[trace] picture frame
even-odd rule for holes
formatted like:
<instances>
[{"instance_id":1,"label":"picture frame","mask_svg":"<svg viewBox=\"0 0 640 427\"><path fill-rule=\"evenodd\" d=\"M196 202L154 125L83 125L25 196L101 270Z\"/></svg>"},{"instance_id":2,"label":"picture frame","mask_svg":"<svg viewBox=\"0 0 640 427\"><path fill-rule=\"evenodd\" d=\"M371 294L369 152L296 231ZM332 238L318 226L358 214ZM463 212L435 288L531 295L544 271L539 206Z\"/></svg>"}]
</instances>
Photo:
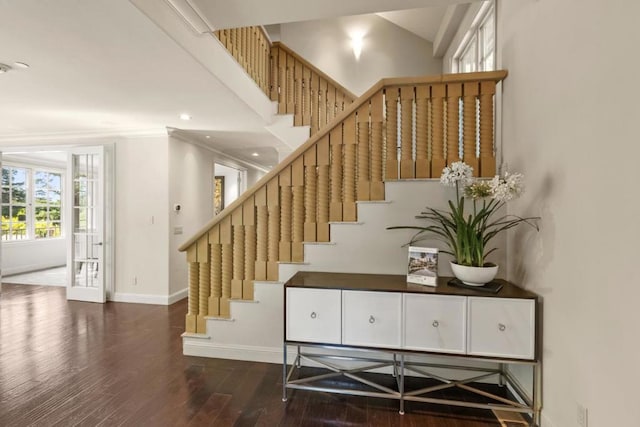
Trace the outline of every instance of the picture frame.
<instances>
[{"instance_id":1,"label":"picture frame","mask_svg":"<svg viewBox=\"0 0 640 427\"><path fill-rule=\"evenodd\" d=\"M214 216L219 214L223 210L225 206L225 200L224 196L225 190L225 176L214 176L213 206L213 212Z\"/></svg>"},{"instance_id":2,"label":"picture frame","mask_svg":"<svg viewBox=\"0 0 640 427\"><path fill-rule=\"evenodd\" d=\"M408 251L407 278L407 282L412 283L429 286L436 286L437 282L438 248L428 248L412 246L409 246Z\"/></svg>"}]
</instances>

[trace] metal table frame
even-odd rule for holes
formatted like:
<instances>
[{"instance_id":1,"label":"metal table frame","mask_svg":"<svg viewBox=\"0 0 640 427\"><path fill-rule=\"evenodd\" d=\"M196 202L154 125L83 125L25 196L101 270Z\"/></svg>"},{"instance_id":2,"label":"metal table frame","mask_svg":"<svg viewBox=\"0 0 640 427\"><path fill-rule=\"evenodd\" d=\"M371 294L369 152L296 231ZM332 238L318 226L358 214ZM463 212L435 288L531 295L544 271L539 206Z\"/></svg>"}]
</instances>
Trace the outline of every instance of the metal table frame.
<instances>
[{"instance_id":1,"label":"metal table frame","mask_svg":"<svg viewBox=\"0 0 640 427\"><path fill-rule=\"evenodd\" d=\"M541 362L536 360L522 360L425 353L380 349L368 349L307 343L297 343L285 342L283 348L283 402L287 401L287 389L297 389L351 395L395 399L399 400L399 413L404 414L404 401L414 401L482 409L515 412L528 416L531 426L540 426L541 398ZM430 393L456 387L494 400L490 403L479 403L429 397ZM441 364L406 360L406 356L423 356L442 357L454 360L472 360L496 364L497 368L472 367L453 364ZM386 367L391 368L393 376L396 380L397 389L393 389L364 378L358 374L363 372ZM488 379L497 376L499 385L508 387L515 399L505 398L479 389L469 384L474 382ZM531 396L507 368L510 364L528 365L532 367L533 392ZM317 381L341 376L345 377L370 387L376 391L358 390L317 385L312 384ZM440 384L416 390L405 390L405 375L406 371L437 380ZM300 378L292 378L295 372L299 372L304 360L325 368L331 372ZM469 373L467 378L460 380L450 379L431 372L432 368L445 368ZM387 354L388 358L346 355L339 353L347 350L351 352L378 353ZM294 362L288 370L287 362L287 347L291 345L297 348ZM305 352L303 348L316 349L331 349L332 353ZM353 367L341 366L340 362L361 362L363 366Z\"/></svg>"}]
</instances>

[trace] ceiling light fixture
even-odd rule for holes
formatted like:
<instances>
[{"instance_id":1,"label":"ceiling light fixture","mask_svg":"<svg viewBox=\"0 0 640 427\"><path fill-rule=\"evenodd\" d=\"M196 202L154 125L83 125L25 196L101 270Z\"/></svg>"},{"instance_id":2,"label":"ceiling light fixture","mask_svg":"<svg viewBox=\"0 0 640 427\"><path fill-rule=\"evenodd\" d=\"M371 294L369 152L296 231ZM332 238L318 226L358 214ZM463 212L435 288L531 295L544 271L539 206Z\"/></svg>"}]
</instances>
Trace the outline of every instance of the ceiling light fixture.
<instances>
[{"instance_id":1,"label":"ceiling light fixture","mask_svg":"<svg viewBox=\"0 0 640 427\"><path fill-rule=\"evenodd\" d=\"M205 137L206 139L210 139L211 138L210 135L206 135Z\"/></svg>"},{"instance_id":2,"label":"ceiling light fixture","mask_svg":"<svg viewBox=\"0 0 640 427\"><path fill-rule=\"evenodd\" d=\"M14 65L15 66L19 68L27 69L30 68L30 65L24 62L15 62Z\"/></svg>"},{"instance_id":3,"label":"ceiling light fixture","mask_svg":"<svg viewBox=\"0 0 640 427\"><path fill-rule=\"evenodd\" d=\"M192 117L188 114L187 113L183 113L178 117L182 120L186 120L185 121L191 120Z\"/></svg>"},{"instance_id":4,"label":"ceiling light fixture","mask_svg":"<svg viewBox=\"0 0 640 427\"><path fill-rule=\"evenodd\" d=\"M260 153L254 152L253 151L252 156L257 157L260 155L258 154Z\"/></svg>"},{"instance_id":5,"label":"ceiling light fixture","mask_svg":"<svg viewBox=\"0 0 640 427\"><path fill-rule=\"evenodd\" d=\"M0 74L3 73L5 73L11 70L11 67L8 65L0 63Z\"/></svg>"}]
</instances>

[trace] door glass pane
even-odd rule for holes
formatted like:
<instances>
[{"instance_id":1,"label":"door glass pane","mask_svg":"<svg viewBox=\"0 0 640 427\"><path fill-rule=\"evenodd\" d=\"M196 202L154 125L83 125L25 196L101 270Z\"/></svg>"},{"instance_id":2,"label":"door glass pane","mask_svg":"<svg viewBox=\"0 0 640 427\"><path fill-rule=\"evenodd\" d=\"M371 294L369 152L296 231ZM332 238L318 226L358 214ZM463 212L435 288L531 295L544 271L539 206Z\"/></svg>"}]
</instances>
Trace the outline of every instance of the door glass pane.
<instances>
[{"instance_id":1,"label":"door glass pane","mask_svg":"<svg viewBox=\"0 0 640 427\"><path fill-rule=\"evenodd\" d=\"M95 154L83 154L81 155L73 155L73 216L74 230L73 235L74 265L74 286L94 288L99 286L99 281L101 241L101 237L97 232L98 221L96 216L98 212L98 164L99 156ZM59 227L58 217L60 212L51 207L49 213L50 224L50 228L56 232L54 227ZM50 188L57 189L52 184Z\"/></svg>"}]
</instances>

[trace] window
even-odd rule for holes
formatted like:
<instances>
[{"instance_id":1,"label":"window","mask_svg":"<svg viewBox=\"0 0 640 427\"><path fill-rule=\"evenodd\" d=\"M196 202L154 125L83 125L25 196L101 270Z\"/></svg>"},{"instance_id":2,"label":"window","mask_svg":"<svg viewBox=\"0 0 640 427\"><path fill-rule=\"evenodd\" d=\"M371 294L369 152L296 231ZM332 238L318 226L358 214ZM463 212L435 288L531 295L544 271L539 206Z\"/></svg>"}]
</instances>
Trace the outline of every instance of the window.
<instances>
[{"instance_id":1,"label":"window","mask_svg":"<svg viewBox=\"0 0 640 427\"><path fill-rule=\"evenodd\" d=\"M481 8L468 33L458 50L458 54L454 55L454 71L461 72L490 71L495 69L495 8L492 1L487 1Z\"/></svg>"},{"instance_id":2,"label":"window","mask_svg":"<svg viewBox=\"0 0 640 427\"><path fill-rule=\"evenodd\" d=\"M30 239L38 239L62 237L62 173L57 171L50 171L10 165L2 168L2 222L1 231L2 240L9 241L16 241Z\"/></svg>"}]
</instances>

